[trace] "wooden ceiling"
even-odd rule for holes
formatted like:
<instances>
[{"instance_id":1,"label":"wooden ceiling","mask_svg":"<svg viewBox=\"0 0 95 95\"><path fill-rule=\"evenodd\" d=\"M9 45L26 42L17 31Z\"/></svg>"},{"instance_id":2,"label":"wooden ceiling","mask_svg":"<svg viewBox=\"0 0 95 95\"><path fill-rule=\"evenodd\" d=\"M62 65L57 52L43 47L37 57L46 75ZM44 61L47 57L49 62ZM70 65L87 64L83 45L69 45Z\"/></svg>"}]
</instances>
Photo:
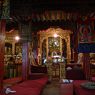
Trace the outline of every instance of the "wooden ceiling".
<instances>
[{"instance_id":1,"label":"wooden ceiling","mask_svg":"<svg viewBox=\"0 0 95 95\"><path fill-rule=\"evenodd\" d=\"M52 24L60 24L60 25L64 23L66 23L66 21L70 22L73 21L77 21L75 20L81 16L88 15L91 13L95 12L95 1L93 0L10 0L10 17L11 15L10 23L8 20L7 26L13 27L18 27L17 23L20 22L25 22L30 21L34 24L32 25L39 25L43 23L47 26L52 22ZM8 28L10 27L6 27Z\"/></svg>"},{"instance_id":2,"label":"wooden ceiling","mask_svg":"<svg viewBox=\"0 0 95 95\"><path fill-rule=\"evenodd\" d=\"M66 19L68 20L69 19L73 20L71 19L75 20L78 16L83 15L85 15L94 11L95 9L95 2L92 0L10 0L10 13L12 18L17 21L20 20L32 20L33 22L46 21L65 20L63 19L67 20Z\"/></svg>"},{"instance_id":3,"label":"wooden ceiling","mask_svg":"<svg viewBox=\"0 0 95 95\"><path fill-rule=\"evenodd\" d=\"M30 15L34 12L42 12L46 10L61 10L70 11L68 12L72 11L77 12L77 11L82 12L86 12L91 11L95 9L95 1L93 0L12 0L10 1L11 7L11 13L14 15L18 14L19 15L24 15L22 14L26 15Z\"/></svg>"}]
</instances>

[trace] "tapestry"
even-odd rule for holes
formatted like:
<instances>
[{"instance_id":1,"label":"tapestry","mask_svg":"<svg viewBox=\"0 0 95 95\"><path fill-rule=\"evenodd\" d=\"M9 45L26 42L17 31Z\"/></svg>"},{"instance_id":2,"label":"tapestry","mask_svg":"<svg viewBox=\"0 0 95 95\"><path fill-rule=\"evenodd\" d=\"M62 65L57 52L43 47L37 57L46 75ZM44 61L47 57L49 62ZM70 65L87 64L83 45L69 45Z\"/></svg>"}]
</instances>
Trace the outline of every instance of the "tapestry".
<instances>
[{"instance_id":1,"label":"tapestry","mask_svg":"<svg viewBox=\"0 0 95 95\"><path fill-rule=\"evenodd\" d=\"M78 22L77 30L78 28L78 39L79 43L95 43L95 29L92 27L95 27L91 24L94 22L89 19L86 20L82 20L80 24L80 22Z\"/></svg>"},{"instance_id":2,"label":"tapestry","mask_svg":"<svg viewBox=\"0 0 95 95\"><path fill-rule=\"evenodd\" d=\"M91 26L89 25L80 25L79 28L79 42L90 43L94 41L95 39L91 39L94 37L92 37L93 35L93 31L92 33Z\"/></svg>"}]
</instances>

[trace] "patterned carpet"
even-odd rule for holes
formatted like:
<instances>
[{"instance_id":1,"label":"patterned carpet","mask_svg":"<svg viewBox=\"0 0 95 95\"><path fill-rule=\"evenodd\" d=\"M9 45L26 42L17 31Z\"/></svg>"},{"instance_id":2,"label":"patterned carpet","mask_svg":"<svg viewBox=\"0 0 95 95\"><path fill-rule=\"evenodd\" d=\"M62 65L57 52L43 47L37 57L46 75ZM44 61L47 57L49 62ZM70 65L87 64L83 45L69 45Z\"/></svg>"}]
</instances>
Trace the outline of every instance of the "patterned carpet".
<instances>
[{"instance_id":1,"label":"patterned carpet","mask_svg":"<svg viewBox=\"0 0 95 95\"><path fill-rule=\"evenodd\" d=\"M52 81L52 82L47 84L43 90L42 95L60 95L59 92L59 88L60 84L59 86L59 80L55 80L57 81Z\"/></svg>"}]
</instances>

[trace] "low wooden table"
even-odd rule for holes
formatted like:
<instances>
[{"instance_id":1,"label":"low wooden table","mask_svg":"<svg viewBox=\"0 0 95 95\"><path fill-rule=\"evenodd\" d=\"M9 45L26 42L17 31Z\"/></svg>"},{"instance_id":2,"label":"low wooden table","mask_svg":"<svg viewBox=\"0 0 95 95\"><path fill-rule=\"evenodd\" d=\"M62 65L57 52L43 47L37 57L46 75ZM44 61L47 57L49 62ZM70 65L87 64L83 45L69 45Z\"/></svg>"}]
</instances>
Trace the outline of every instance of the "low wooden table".
<instances>
[{"instance_id":1,"label":"low wooden table","mask_svg":"<svg viewBox=\"0 0 95 95\"><path fill-rule=\"evenodd\" d=\"M61 81L60 86L60 95L73 95L73 83L62 83Z\"/></svg>"}]
</instances>

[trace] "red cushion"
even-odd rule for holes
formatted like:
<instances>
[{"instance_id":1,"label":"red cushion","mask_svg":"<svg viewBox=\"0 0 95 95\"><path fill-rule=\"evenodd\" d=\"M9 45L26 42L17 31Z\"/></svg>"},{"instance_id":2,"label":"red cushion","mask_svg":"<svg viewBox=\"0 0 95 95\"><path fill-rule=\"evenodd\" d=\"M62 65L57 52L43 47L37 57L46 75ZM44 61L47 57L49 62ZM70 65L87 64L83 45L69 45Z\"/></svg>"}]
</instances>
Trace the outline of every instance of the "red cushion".
<instances>
[{"instance_id":1,"label":"red cushion","mask_svg":"<svg viewBox=\"0 0 95 95\"><path fill-rule=\"evenodd\" d=\"M13 86L15 87L11 87L13 88L11 89L16 91L16 93L10 94L8 95L40 95L40 91L42 91L40 89L35 87L36 88L30 88L18 86Z\"/></svg>"},{"instance_id":2,"label":"red cushion","mask_svg":"<svg viewBox=\"0 0 95 95\"><path fill-rule=\"evenodd\" d=\"M6 84L15 84L22 81L22 78L20 77L15 77L17 78L12 78L4 80L3 82Z\"/></svg>"},{"instance_id":3,"label":"red cushion","mask_svg":"<svg viewBox=\"0 0 95 95\"><path fill-rule=\"evenodd\" d=\"M38 84L45 85L47 83L48 79L48 77L43 77L45 78L42 78L34 80L34 82L37 82Z\"/></svg>"},{"instance_id":4,"label":"red cushion","mask_svg":"<svg viewBox=\"0 0 95 95\"><path fill-rule=\"evenodd\" d=\"M41 92L44 86L48 80L48 79L49 78L46 77L42 78L34 80L28 80L21 83L14 85L16 86L11 87L11 89L16 91L16 93L11 94L11 93L8 95L40 95Z\"/></svg>"},{"instance_id":5,"label":"red cushion","mask_svg":"<svg viewBox=\"0 0 95 95\"><path fill-rule=\"evenodd\" d=\"M34 80L28 80L23 82L17 85L20 85L18 86L29 87L37 87L42 89L42 88L46 83L48 80L48 78L44 78L46 77Z\"/></svg>"},{"instance_id":6,"label":"red cushion","mask_svg":"<svg viewBox=\"0 0 95 95\"><path fill-rule=\"evenodd\" d=\"M24 87L27 88L25 87L32 88L38 88L42 89L42 85L39 84L33 81L29 80L27 81L25 81L19 84L17 85L19 86Z\"/></svg>"}]
</instances>

